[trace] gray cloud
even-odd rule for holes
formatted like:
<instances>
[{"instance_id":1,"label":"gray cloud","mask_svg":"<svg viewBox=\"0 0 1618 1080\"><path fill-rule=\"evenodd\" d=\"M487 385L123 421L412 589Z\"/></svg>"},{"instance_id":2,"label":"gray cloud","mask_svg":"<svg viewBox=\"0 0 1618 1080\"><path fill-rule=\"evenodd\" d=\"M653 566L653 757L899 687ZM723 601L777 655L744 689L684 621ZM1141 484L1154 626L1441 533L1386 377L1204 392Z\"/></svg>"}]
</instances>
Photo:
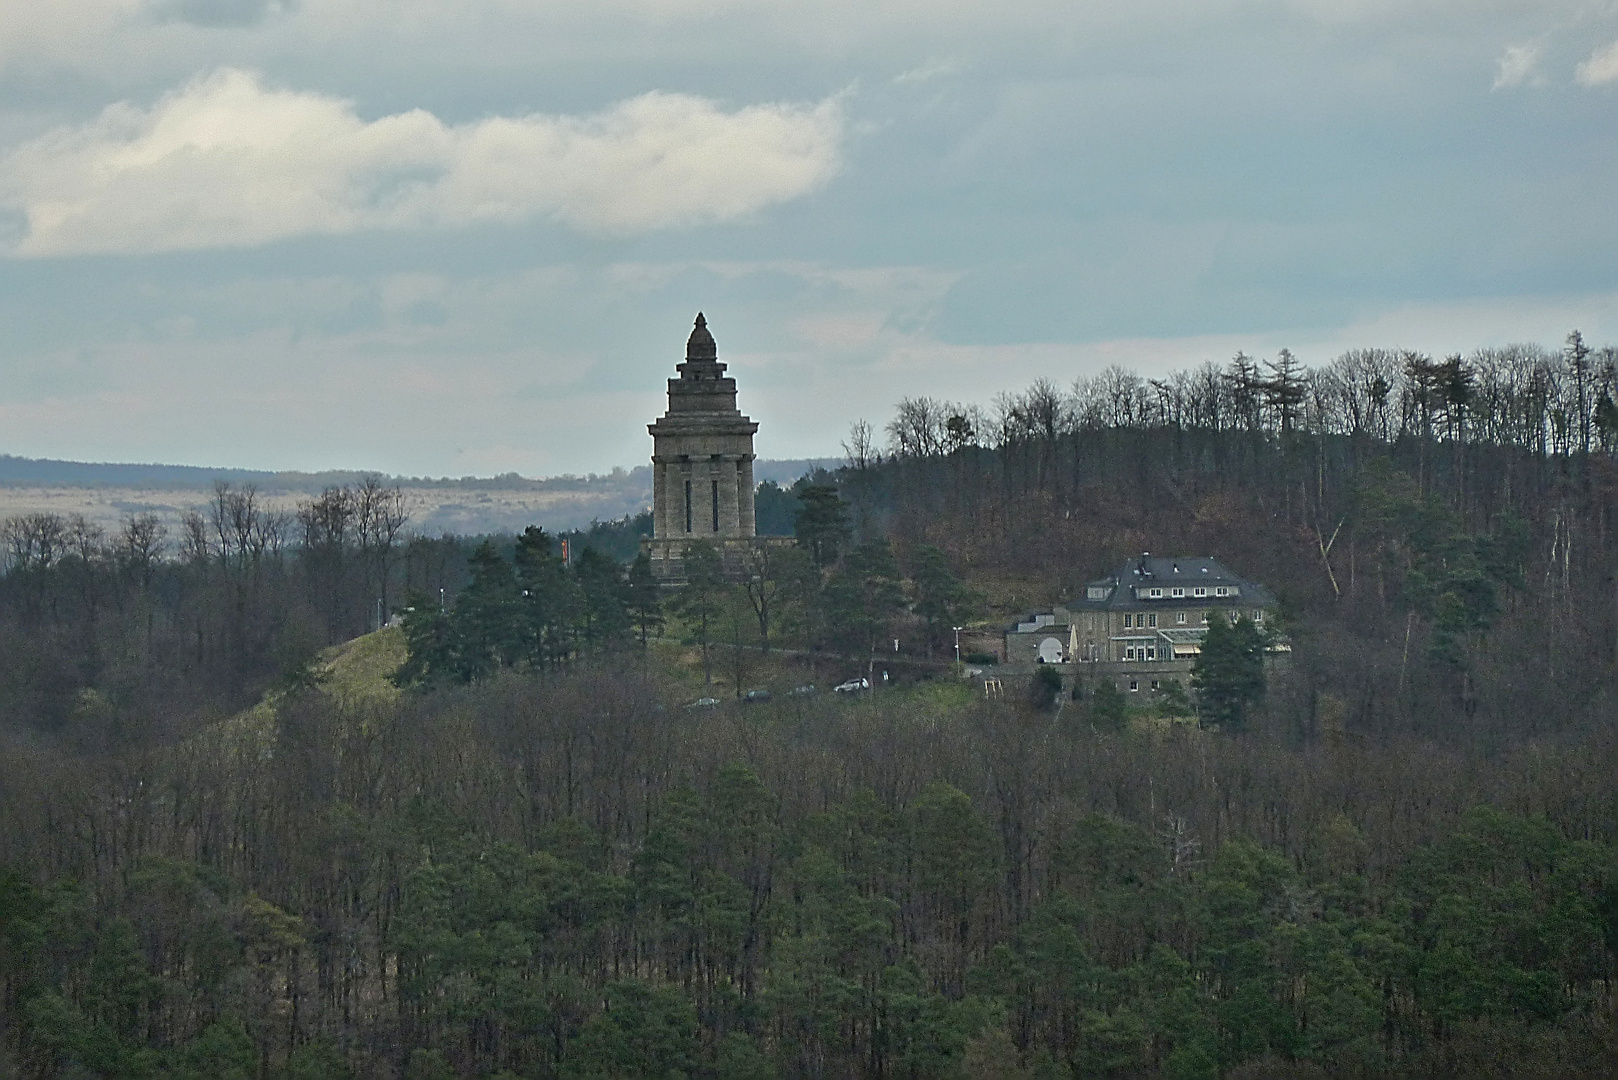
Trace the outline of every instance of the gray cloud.
<instances>
[{"instance_id":1,"label":"gray cloud","mask_svg":"<svg viewBox=\"0 0 1618 1080\"><path fill-rule=\"evenodd\" d=\"M920 392L978 400L1042 374L1061 381L1114 361L1151 370L1287 346L1315 361L1346 345L1387 344L1446 351L1525 338L1554 342L1575 325L1601 343L1618 337L1618 221L1607 210L1618 164L1601 44L1618 36L1618 10L1602 0L1175 0L1134 6L1074 0L838 0L784 5L744 0L603 0L593 3L314 0L234 30L152 18L151 0L0 1L0 249L37 256L0 259L0 452L446 472L593 470L643 459L649 420L695 310L706 309L772 456L832 452L851 418L883 419L898 396ZM858 97L826 96L857 81Z\"/></svg>"},{"instance_id":2,"label":"gray cloud","mask_svg":"<svg viewBox=\"0 0 1618 1080\"><path fill-rule=\"evenodd\" d=\"M256 25L271 15L288 12L297 8L296 0L154 0L150 9L153 16L161 21L179 21L206 28L238 28Z\"/></svg>"},{"instance_id":3,"label":"gray cloud","mask_svg":"<svg viewBox=\"0 0 1618 1080\"><path fill-rule=\"evenodd\" d=\"M1493 83L1495 89L1545 85L1545 79L1538 69L1544 54L1543 44L1538 41L1529 41L1508 46L1496 60L1496 76Z\"/></svg>"},{"instance_id":4,"label":"gray cloud","mask_svg":"<svg viewBox=\"0 0 1618 1080\"><path fill-rule=\"evenodd\" d=\"M1579 64L1576 70L1576 79L1582 85L1590 87L1608 85L1618 82L1618 40L1604 47L1597 48L1586 60Z\"/></svg>"},{"instance_id":5,"label":"gray cloud","mask_svg":"<svg viewBox=\"0 0 1618 1080\"><path fill-rule=\"evenodd\" d=\"M27 215L28 229L15 251L26 256L248 247L295 236L553 218L577 229L619 235L742 217L821 187L839 170L843 120L839 98L811 106L761 105L725 112L711 101L688 95L649 92L587 117L531 115L448 125L421 109L364 122L347 102L320 94L267 89L253 73L225 68L165 96L148 110L120 103L86 126L57 128L22 145L0 164L0 196Z\"/></svg>"}]
</instances>

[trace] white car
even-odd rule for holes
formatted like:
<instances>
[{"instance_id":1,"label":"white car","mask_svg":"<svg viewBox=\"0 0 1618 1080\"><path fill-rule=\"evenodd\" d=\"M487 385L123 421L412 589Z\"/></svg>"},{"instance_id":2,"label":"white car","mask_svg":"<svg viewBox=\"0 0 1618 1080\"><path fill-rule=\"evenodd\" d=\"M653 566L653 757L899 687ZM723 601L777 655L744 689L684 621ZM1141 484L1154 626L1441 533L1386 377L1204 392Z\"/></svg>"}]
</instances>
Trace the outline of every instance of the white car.
<instances>
[{"instance_id":1,"label":"white car","mask_svg":"<svg viewBox=\"0 0 1618 1080\"><path fill-rule=\"evenodd\" d=\"M841 693L848 693L869 690L871 684L864 676L841 683L833 688L834 692Z\"/></svg>"}]
</instances>

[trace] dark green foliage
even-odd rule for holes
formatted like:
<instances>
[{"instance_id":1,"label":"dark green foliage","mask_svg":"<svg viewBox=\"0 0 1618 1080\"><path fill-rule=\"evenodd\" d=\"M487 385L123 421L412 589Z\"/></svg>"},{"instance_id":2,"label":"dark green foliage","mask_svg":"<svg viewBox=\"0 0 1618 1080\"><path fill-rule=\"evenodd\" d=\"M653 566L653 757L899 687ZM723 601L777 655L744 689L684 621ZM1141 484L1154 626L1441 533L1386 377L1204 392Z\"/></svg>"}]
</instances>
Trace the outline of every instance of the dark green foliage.
<instances>
[{"instance_id":1,"label":"dark green foliage","mask_svg":"<svg viewBox=\"0 0 1618 1080\"><path fill-rule=\"evenodd\" d=\"M1593 846L1568 841L1545 821L1518 818L1485 806L1471 812L1456 833L1411 861L1407 889L1424 954L1415 973L1417 1000L1441 1023L1508 1017L1549 1019L1581 1006L1588 978L1605 967L1605 928L1598 906L1599 888L1611 868Z\"/></svg>"},{"instance_id":2,"label":"dark green foliage","mask_svg":"<svg viewBox=\"0 0 1618 1080\"><path fill-rule=\"evenodd\" d=\"M470 555L471 580L448 611L441 611L426 597L415 593L403 620L409 658L393 679L402 686L471 682L503 669L524 667L534 670L563 667L578 657L608 653L628 643L633 630L644 636L661 622L661 602L644 557L627 568L595 549L583 548L570 566L562 562L552 537L531 525L516 539L509 562L492 542L485 541Z\"/></svg>"},{"instance_id":3,"label":"dark green foliage","mask_svg":"<svg viewBox=\"0 0 1618 1080\"><path fill-rule=\"evenodd\" d=\"M891 548L885 539L861 544L848 552L825 585L825 598L830 633L845 654L852 657L873 655L895 617L903 611L905 600L898 569Z\"/></svg>"},{"instance_id":4,"label":"dark green foliage","mask_svg":"<svg viewBox=\"0 0 1618 1080\"><path fill-rule=\"evenodd\" d=\"M606 1003L570 1042L560 1075L567 1080L681 1080L693 1074L697 1055L697 1013L690 999L674 988L657 989L634 979L610 983L605 989Z\"/></svg>"},{"instance_id":5,"label":"dark green foliage","mask_svg":"<svg viewBox=\"0 0 1618 1080\"><path fill-rule=\"evenodd\" d=\"M290 1053L285 1067L278 1073L278 1080L350 1080L353 1074L343 1054L331 1040L326 1038L317 1038L297 1048Z\"/></svg>"},{"instance_id":6,"label":"dark green foliage","mask_svg":"<svg viewBox=\"0 0 1618 1080\"><path fill-rule=\"evenodd\" d=\"M619 563L629 563L640 553L640 539L652 536L654 531L653 518L650 509L613 521L595 521L586 529L575 529L557 534L557 541L566 540L572 554L592 548Z\"/></svg>"},{"instance_id":7,"label":"dark green foliage","mask_svg":"<svg viewBox=\"0 0 1618 1080\"><path fill-rule=\"evenodd\" d=\"M915 590L914 612L926 621L929 648L940 648L951 638L953 628L965 621L976 610L976 596L949 570L944 552L932 545L920 545L912 552L910 576Z\"/></svg>"},{"instance_id":8,"label":"dark green foliage","mask_svg":"<svg viewBox=\"0 0 1618 1080\"><path fill-rule=\"evenodd\" d=\"M404 1080L456 1080L456 1074L443 1053L435 1049L417 1048L410 1053L404 1073Z\"/></svg>"},{"instance_id":9,"label":"dark green foliage","mask_svg":"<svg viewBox=\"0 0 1618 1080\"><path fill-rule=\"evenodd\" d=\"M1495 1069L1495 1064L1591 1077L1606 1072L1613 1052L1592 1022L1613 972L1614 847L1572 837L1545 819L1480 807L1370 881L1360 873L1370 845L1341 814L1322 825L1302 866L1276 847L1237 836L1208 852L1178 814L1140 825L1102 814L1050 816L1036 886L1015 911L1021 844L1009 846L1011 790L990 788L980 799L938 780L887 800L861 788L816 814L788 807L751 767L728 762L700 783L669 786L617 844L574 817L556 817L518 843L432 799L331 815L310 837L317 867L339 859L357 897L390 899L360 918L387 970L389 994L347 1024L343 1043L322 1032L316 989L349 945L317 930L344 901L292 882L297 917L197 862L152 858L131 867L124 890L97 900L117 911L98 920L85 889L0 874L0 989L7 1009L6 1048L20 1076L326 1079L394 1071L428 1080L459 1076L769 1078L825 1076L907 1077L1429 1075ZM301 989L301 1037L288 1031L293 988ZM1095 741L1082 748L1087 757L1124 744ZM461 754L478 750L456 733L444 734ZM595 699L597 716L623 706Z\"/></svg>"},{"instance_id":10,"label":"dark green foliage","mask_svg":"<svg viewBox=\"0 0 1618 1080\"><path fill-rule=\"evenodd\" d=\"M649 555L642 552L637 554L628 571L625 586L625 609L637 633L641 645L645 647L649 635L661 629L664 622L660 587L652 572Z\"/></svg>"},{"instance_id":11,"label":"dark green foliage","mask_svg":"<svg viewBox=\"0 0 1618 1080\"><path fill-rule=\"evenodd\" d=\"M800 504L794 523L794 532L800 545L809 551L817 566L824 567L835 561L851 534L847 509L833 485L801 482L794 489Z\"/></svg>"},{"instance_id":12,"label":"dark green foliage","mask_svg":"<svg viewBox=\"0 0 1618 1080\"><path fill-rule=\"evenodd\" d=\"M568 662L575 646L574 627L586 609L580 583L560 557L559 546L541 529L530 525L517 539L513 552L522 622L522 655L531 666L554 667Z\"/></svg>"},{"instance_id":13,"label":"dark green foliage","mask_svg":"<svg viewBox=\"0 0 1618 1080\"><path fill-rule=\"evenodd\" d=\"M685 582L669 603L669 608L683 619L695 643L700 647L706 683L712 684L710 651L718 621L725 612L729 589L724 579L723 566L719 552L712 544L705 541L696 541L686 546L683 555Z\"/></svg>"},{"instance_id":14,"label":"dark green foliage","mask_svg":"<svg viewBox=\"0 0 1618 1080\"><path fill-rule=\"evenodd\" d=\"M1083 708L1083 713L1090 726L1097 732L1114 733L1124 730L1128 723L1128 700L1111 679L1103 678L1095 681Z\"/></svg>"},{"instance_id":15,"label":"dark green foliage","mask_svg":"<svg viewBox=\"0 0 1618 1080\"><path fill-rule=\"evenodd\" d=\"M1491 626L1501 610L1500 591L1521 586L1530 546L1528 523L1510 507L1495 517L1488 532L1467 534L1461 517L1431 495L1423 497L1407 475L1384 469L1372 470L1355 493L1365 533L1380 546L1382 573L1396 585L1398 597L1407 608L1431 621L1433 629L1428 651L1433 659L1453 669L1468 666L1469 647Z\"/></svg>"},{"instance_id":16,"label":"dark green foliage","mask_svg":"<svg viewBox=\"0 0 1618 1080\"><path fill-rule=\"evenodd\" d=\"M513 568L489 541L484 541L470 557L471 581L457 598L451 620L454 636L454 666L449 674L460 681L468 682L515 663L525 650L526 640L523 623L524 607Z\"/></svg>"},{"instance_id":17,"label":"dark green foliage","mask_svg":"<svg viewBox=\"0 0 1618 1080\"><path fill-rule=\"evenodd\" d=\"M416 591L409 598L402 625L408 651L405 663L392 677L401 686L416 685L447 677L457 668L456 639L448 614L440 609L436 600Z\"/></svg>"},{"instance_id":18,"label":"dark green foliage","mask_svg":"<svg viewBox=\"0 0 1618 1080\"><path fill-rule=\"evenodd\" d=\"M1193 707L1184 685L1177 679L1167 679L1162 681L1155 699L1150 704L1157 716L1165 718L1183 717L1192 715Z\"/></svg>"},{"instance_id":19,"label":"dark green foliage","mask_svg":"<svg viewBox=\"0 0 1618 1080\"><path fill-rule=\"evenodd\" d=\"M1060 675L1052 666L1040 665L1035 670L1030 689L1030 699L1035 708L1043 710L1053 708L1063 689Z\"/></svg>"},{"instance_id":20,"label":"dark green foliage","mask_svg":"<svg viewBox=\"0 0 1618 1080\"><path fill-rule=\"evenodd\" d=\"M1216 725L1226 731L1239 731L1246 725L1251 709L1265 696L1264 638L1254 623L1243 615L1232 624L1219 612L1210 612L1207 634L1192 670L1191 680L1196 696L1199 716L1205 724Z\"/></svg>"},{"instance_id":21,"label":"dark green foliage","mask_svg":"<svg viewBox=\"0 0 1618 1080\"><path fill-rule=\"evenodd\" d=\"M587 547L580 554L574 566L574 577L579 590L578 649L590 653L625 641L633 623L628 607L628 584L623 567L608 556Z\"/></svg>"},{"instance_id":22,"label":"dark green foliage","mask_svg":"<svg viewBox=\"0 0 1618 1080\"><path fill-rule=\"evenodd\" d=\"M755 494L755 529L758 536L790 536L794 535L801 503L795 490L782 488L773 481L766 480L758 485Z\"/></svg>"}]
</instances>

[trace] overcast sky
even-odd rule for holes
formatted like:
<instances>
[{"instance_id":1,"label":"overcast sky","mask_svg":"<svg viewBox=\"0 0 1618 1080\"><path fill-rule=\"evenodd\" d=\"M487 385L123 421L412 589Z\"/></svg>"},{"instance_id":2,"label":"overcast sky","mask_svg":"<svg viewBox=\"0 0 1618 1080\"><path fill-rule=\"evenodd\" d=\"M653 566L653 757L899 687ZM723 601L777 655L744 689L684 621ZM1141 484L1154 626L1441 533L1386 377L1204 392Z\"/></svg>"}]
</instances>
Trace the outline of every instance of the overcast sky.
<instances>
[{"instance_id":1,"label":"overcast sky","mask_svg":"<svg viewBox=\"0 0 1618 1080\"><path fill-rule=\"evenodd\" d=\"M1597 345L1618 342L1618 8L1614 0L1168 0L1162 3L665 0L524 3L515 0L0 0L0 453L69 458L444 475L601 471L642 462L694 312L705 311L768 458L834 454L852 419L884 423L899 397L922 394L981 401L1045 375L1065 384L1114 362L1149 372L1287 347L1311 363L1370 344L1447 352L1524 340L1556 345L1575 326Z\"/></svg>"}]
</instances>

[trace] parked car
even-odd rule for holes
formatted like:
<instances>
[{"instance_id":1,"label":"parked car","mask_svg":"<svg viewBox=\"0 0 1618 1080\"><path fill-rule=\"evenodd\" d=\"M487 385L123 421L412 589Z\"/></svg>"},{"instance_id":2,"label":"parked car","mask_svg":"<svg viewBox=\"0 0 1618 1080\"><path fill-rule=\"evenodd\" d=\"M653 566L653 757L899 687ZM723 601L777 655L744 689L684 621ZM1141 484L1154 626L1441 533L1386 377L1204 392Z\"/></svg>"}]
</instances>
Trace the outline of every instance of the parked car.
<instances>
[{"instance_id":1,"label":"parked car","mask_svg":"<svg viewBox=\"0 0 1618 1080\"><path fill-rule=\"evenodd\" d=\"M711 708L717 706L721 703L718 699L710 697L703 697L687 705L687 709Z\"/></svg>"},{"instance_id":2,"label":"parked car","mask_svg":"<svg viewBox=\"0 0 1618 1080\"><path fill-rule=\"evenodd\" d=\"M769 702L772 698L770 691L766 689L754 689L748 691L744 694L742 699L744 703L760 703Z\"/></svg>"},{"instance_id":3,"label":"parked car","mask_svg":"<svg viewBox=\"0 0 1618 1080\"><path fill-rule=\"evenodd\" d=\"M841 693L849 693L869 690L870 686L868 679L861 677L844 682L834 687L834 692Z\"/></svg>"}]
</instances>

